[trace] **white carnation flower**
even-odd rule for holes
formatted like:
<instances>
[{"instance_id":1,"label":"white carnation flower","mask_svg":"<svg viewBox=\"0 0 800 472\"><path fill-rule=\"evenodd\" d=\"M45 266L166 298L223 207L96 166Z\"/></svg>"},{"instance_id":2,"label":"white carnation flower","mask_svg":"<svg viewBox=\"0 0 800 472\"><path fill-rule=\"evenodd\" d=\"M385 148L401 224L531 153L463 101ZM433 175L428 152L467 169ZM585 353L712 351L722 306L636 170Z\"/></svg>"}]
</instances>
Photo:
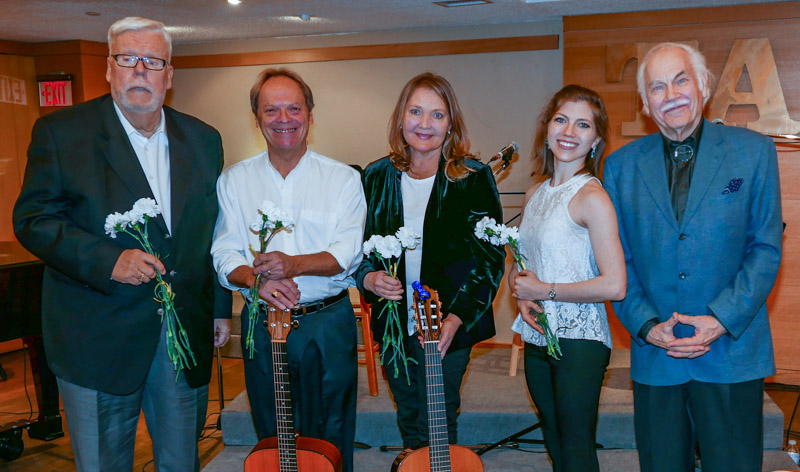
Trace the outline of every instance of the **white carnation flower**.
<instances>
[{"instance_id":1,"label":"white carnation flower","mask_svg":"<svg viewBox=\"0 0 800 472\"><path fill-rule=\"evenodd\" d=\"M135 202L132 209L138 214L140 213L149 217L154 218L161 213L160 207L154 199L150 198L141 198Z\"/></svg>"},{"instance_id":2,"label":"white carnation flower","mask_svg":"<svg viewBox=\"0 0 800 472\"><path fill-rule=\"evenodd\" d=\"M519 232L518 227L514 226L515 227L507 227L506 230L506 238L507 242L511 243L512 242L518 242L519 240Z\"/></svg>"},{"instance_id":3,"label":"white carnation flower","mask_svg":"<svg viewBox=\"0 0 800 472\"><path fill-rule=\"evenodd\" d=\"M116 238L118 230L126 228L129 223L127 216L122 214L118 212L114 212L106 217L104 228L106 233L112 238Z\"/></svg>"},{"instance_id":4,"label":"white carnation flower","mask_svg":"<svg viewBox=\"0 0 800 472\"><path fill-rule=\"evenodd\" d=\"M395 235L400 242L401 246L405 249L413 249L417 247L420 243L421 237L417 232L410 228L404 226L399 228Z\"/></svg>"},{"instance_id":5,"label":"white carnation flower","mask_svg":"<svg viewBox=\"0 0 800 472\"><path fill-rule=\"evenodd\" d=\"M372 252L375 248L376 242L376 237L379 238L382 236L374 235L373 236L363 243L363 254L368 257L370 256Z\"/></svg>"},{"instance_id":6,"label":"white carnation flower","mask_svg":"<svg viewBox=\"0 0 800 472\"><path fill-rule=\"evenodd\" d=\"M384 237L379 241L377 242L375 248L381 256L385 259L395 258L399 257L402 253L403 248L398 238L392 234Z\"/></svg>"},{"instance_id":7,"label":"white carnation flower","mask_svg":"<svg viewBox=\"0 0 800 472\"><path fill-rule=\"evenodd\" d=\"M483 217L476 225L474 235L480 239L488 241L490 240L489 235L487 232L487 229L494 229L497 225L496 221L492 218L488 217Z\"/></svg>"},{"instance_id":8,"label":"white carnation flower","mask_svg":"<svg viewBox=\"0 0 800 472\"><path fill-rule=\"evenodd\" d=\"M292 217L287 210L277 209L274 215L274 220L270 218L271 221L275 223L279 223L288 230L292 230L294 226L294 221Z\"/></svg>"},{"instance_id":9,"label":"white carnation flower","mask_svg":"<svg viewBox=\"0 0 800 472\"><path fill-rule=\"evenodd\" d=\"M144 224L145 220L144 219L144 213L140 211L142 209L131 209L123 214L129 221L130 225L140 224Z\"/></svg>"},{"instance_id":10,"label":"white carnation flower","mask_svg":"<svg viewBox=\"0 0 800 472\"><path fill-rule=\"evenodd\" d=\"M269 215L269 214L272 210L276 208L275 204L271 201L267 200L264 200L257 208L258 212L259 212L263 215Z\"/></svg>"},{"instance_id":11,"label":"white carnation flower","mask_svg":"<svg viewBox=\"0 0 800 472\"><path fill-rule=\"evenodd\" d=\"M249 226L252 231L256 233L260 233L264 224L263 217L259 217L259 218L252 221Z\"/></svg>"}]
</instances>

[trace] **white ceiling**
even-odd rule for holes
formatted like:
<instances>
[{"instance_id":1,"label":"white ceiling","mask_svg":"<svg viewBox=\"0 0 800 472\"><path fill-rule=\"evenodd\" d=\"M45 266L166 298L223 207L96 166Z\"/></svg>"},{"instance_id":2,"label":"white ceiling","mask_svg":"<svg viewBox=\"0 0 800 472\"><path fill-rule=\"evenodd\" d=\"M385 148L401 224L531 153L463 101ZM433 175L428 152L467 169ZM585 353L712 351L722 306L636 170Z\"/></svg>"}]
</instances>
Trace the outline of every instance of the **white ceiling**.
<instances>
[{"instance_id":1,"label":"white ceiling","mask_svg":"<svg viewBox=\"0 0 800 472\"><path fill-rule=\"evenodd\" d=\"M142 16L163 21L170 29L175 43L194 42L391 30L422 27L475 25L524 22L575 15L757 3L765 3L772 0L558 0L554 1L528 0L496 0L491 4L451 8L446 8L433 4L431 0L244 0L236 7L221 0L0 0L0 39L33 42L77 39L105 42L107 30L111 23L124 16ZM300 14L311 15L309 22L297 18ZM100 16L89 16L85 12L97 12Z\"/></svg>"}]
</instances>

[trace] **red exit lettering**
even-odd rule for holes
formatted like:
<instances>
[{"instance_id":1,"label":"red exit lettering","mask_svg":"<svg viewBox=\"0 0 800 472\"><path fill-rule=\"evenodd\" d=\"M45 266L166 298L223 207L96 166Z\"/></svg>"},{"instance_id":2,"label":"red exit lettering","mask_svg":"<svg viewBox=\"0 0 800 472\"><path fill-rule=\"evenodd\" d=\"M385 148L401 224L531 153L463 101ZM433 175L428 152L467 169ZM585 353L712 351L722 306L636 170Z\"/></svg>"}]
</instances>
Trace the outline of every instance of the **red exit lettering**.
<instances>
[{"instance_id":1,"label":"red exit lettering","mask_svg":"<svg viewBox=\"0 0 800 472\"><path fill-rule=\"evenodd\" d=\"M45 107L51 107L68 106L72 105L71 81L65 81L45 81L39 82L40 106Z\"/></svg>"}]
</instances>

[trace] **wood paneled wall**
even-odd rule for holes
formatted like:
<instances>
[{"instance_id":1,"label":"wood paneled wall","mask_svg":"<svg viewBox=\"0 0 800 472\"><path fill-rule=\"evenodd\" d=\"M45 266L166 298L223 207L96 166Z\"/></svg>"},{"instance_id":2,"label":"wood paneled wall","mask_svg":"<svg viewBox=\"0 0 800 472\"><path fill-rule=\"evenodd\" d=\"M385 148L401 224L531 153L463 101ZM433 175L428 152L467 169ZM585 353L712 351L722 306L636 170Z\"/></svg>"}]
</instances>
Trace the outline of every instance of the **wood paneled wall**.
<instances>
[{"instance_id":1,"label":"wood paneled wall","mask_svg":"<svg viewBox=\"0 0 800 472\"><path fill-rule=\"evenodd\" d=\"M34 61L32 57L8 55L0 55L0 92L0 193L0 242L15 241L11 220L12 209L20 190L26 161L26 153L33 124L39 115L38 98L38 91L36 87ZM20 91L17 87L25 89ZM24 104L22 97L24 92Z\"/></svg>"},{"instance_id":2,"label":"wood paneled wall","mask_svg":"<svg viewBox=\"0 0 800 472\"><path fill-rule=\"evenodd\" d=\"M591 15L564 18L564 83L579 83L599 91L607 104L611 125L610 152L637 137L622 135L622 122L633 122L641 103L637 96L635 76L638 65L636 59L627 60L627 53L635 52L637 45L667 41L694 42L705 55L711 72L719 78L735 40L749 38L769 38L788 110L792 119L800 121L800 63L797 59L797 39L800 35L800 1L783 3L644 12L610 15ZM794 184L800 180L800 144L778 142L784 217L787 226L785 231L783 261L777 283L768 301L778 364L779 368L800 370L800 317L795 312L800 303L800 190ZM732 107L724 120L740 124L757 119L758 115L750 107ZM617 321L613 320L615 342L619 346L629 343L628 335ZM656 131L655 125L649 124L649 132Z\"/></svg>"},{"instance_id":3,"label":"wood paneled wall","mask_svg":"<svg viewBox=\"0 0 800 472\"><path fill-rule=\"evenodd\" d=\"M0 244L15 241L11 219L12 210L19 193L27 159L26 154L33 125L38 116L60 109L56 107L40 109L36 76L63 72L73 75L73 103L79 103L109 92L109 86L105 79L107 48L106 44L86 41L71 41L40 43L25 43L10 41L0 41L0 88L16 80L23 81L25 89L25 104L6 102L9 90L0 90ZM9 247L1 246L0 251L0 264L9 251Z\"/></svg>"}]
</instances>

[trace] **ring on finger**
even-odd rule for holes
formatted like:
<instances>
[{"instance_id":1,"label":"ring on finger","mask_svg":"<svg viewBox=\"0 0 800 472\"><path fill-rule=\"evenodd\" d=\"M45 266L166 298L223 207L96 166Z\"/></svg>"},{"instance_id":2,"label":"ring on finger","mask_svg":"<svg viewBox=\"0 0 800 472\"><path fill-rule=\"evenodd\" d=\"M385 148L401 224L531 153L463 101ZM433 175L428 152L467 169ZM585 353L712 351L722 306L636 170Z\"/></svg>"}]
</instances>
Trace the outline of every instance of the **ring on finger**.
<instances>
[{"instance_id":1,"label":"ring on finger","mask_svg":"<svg viewBox=\"0 0 800 472\"><path fill-rule=\"evenodd\" d=\"M146 275L142 272L140 272L138 279L140 282L144 282L145 276Z\"/></svg>"},{"instance_id":2,"label":"ring on finger","mask_svg":"<svg viewBox=\"0 0 800 472\"><path fill-rule=\"evenodd\" d=\"M268 277L271 275L271 271L269 270L268 269L266 273Z\"/></svg>"},{"instance_id":3,"label":"ring on finger","mask_svg":"<svg viewBox=\"0 0 800 472\"><path fill-rule=\"evenodd\" d=\"M272 295L273 298L277 298L279 293L276 289L276 291L273 291L271 295Z\"/></svg>"}]
</instances>

